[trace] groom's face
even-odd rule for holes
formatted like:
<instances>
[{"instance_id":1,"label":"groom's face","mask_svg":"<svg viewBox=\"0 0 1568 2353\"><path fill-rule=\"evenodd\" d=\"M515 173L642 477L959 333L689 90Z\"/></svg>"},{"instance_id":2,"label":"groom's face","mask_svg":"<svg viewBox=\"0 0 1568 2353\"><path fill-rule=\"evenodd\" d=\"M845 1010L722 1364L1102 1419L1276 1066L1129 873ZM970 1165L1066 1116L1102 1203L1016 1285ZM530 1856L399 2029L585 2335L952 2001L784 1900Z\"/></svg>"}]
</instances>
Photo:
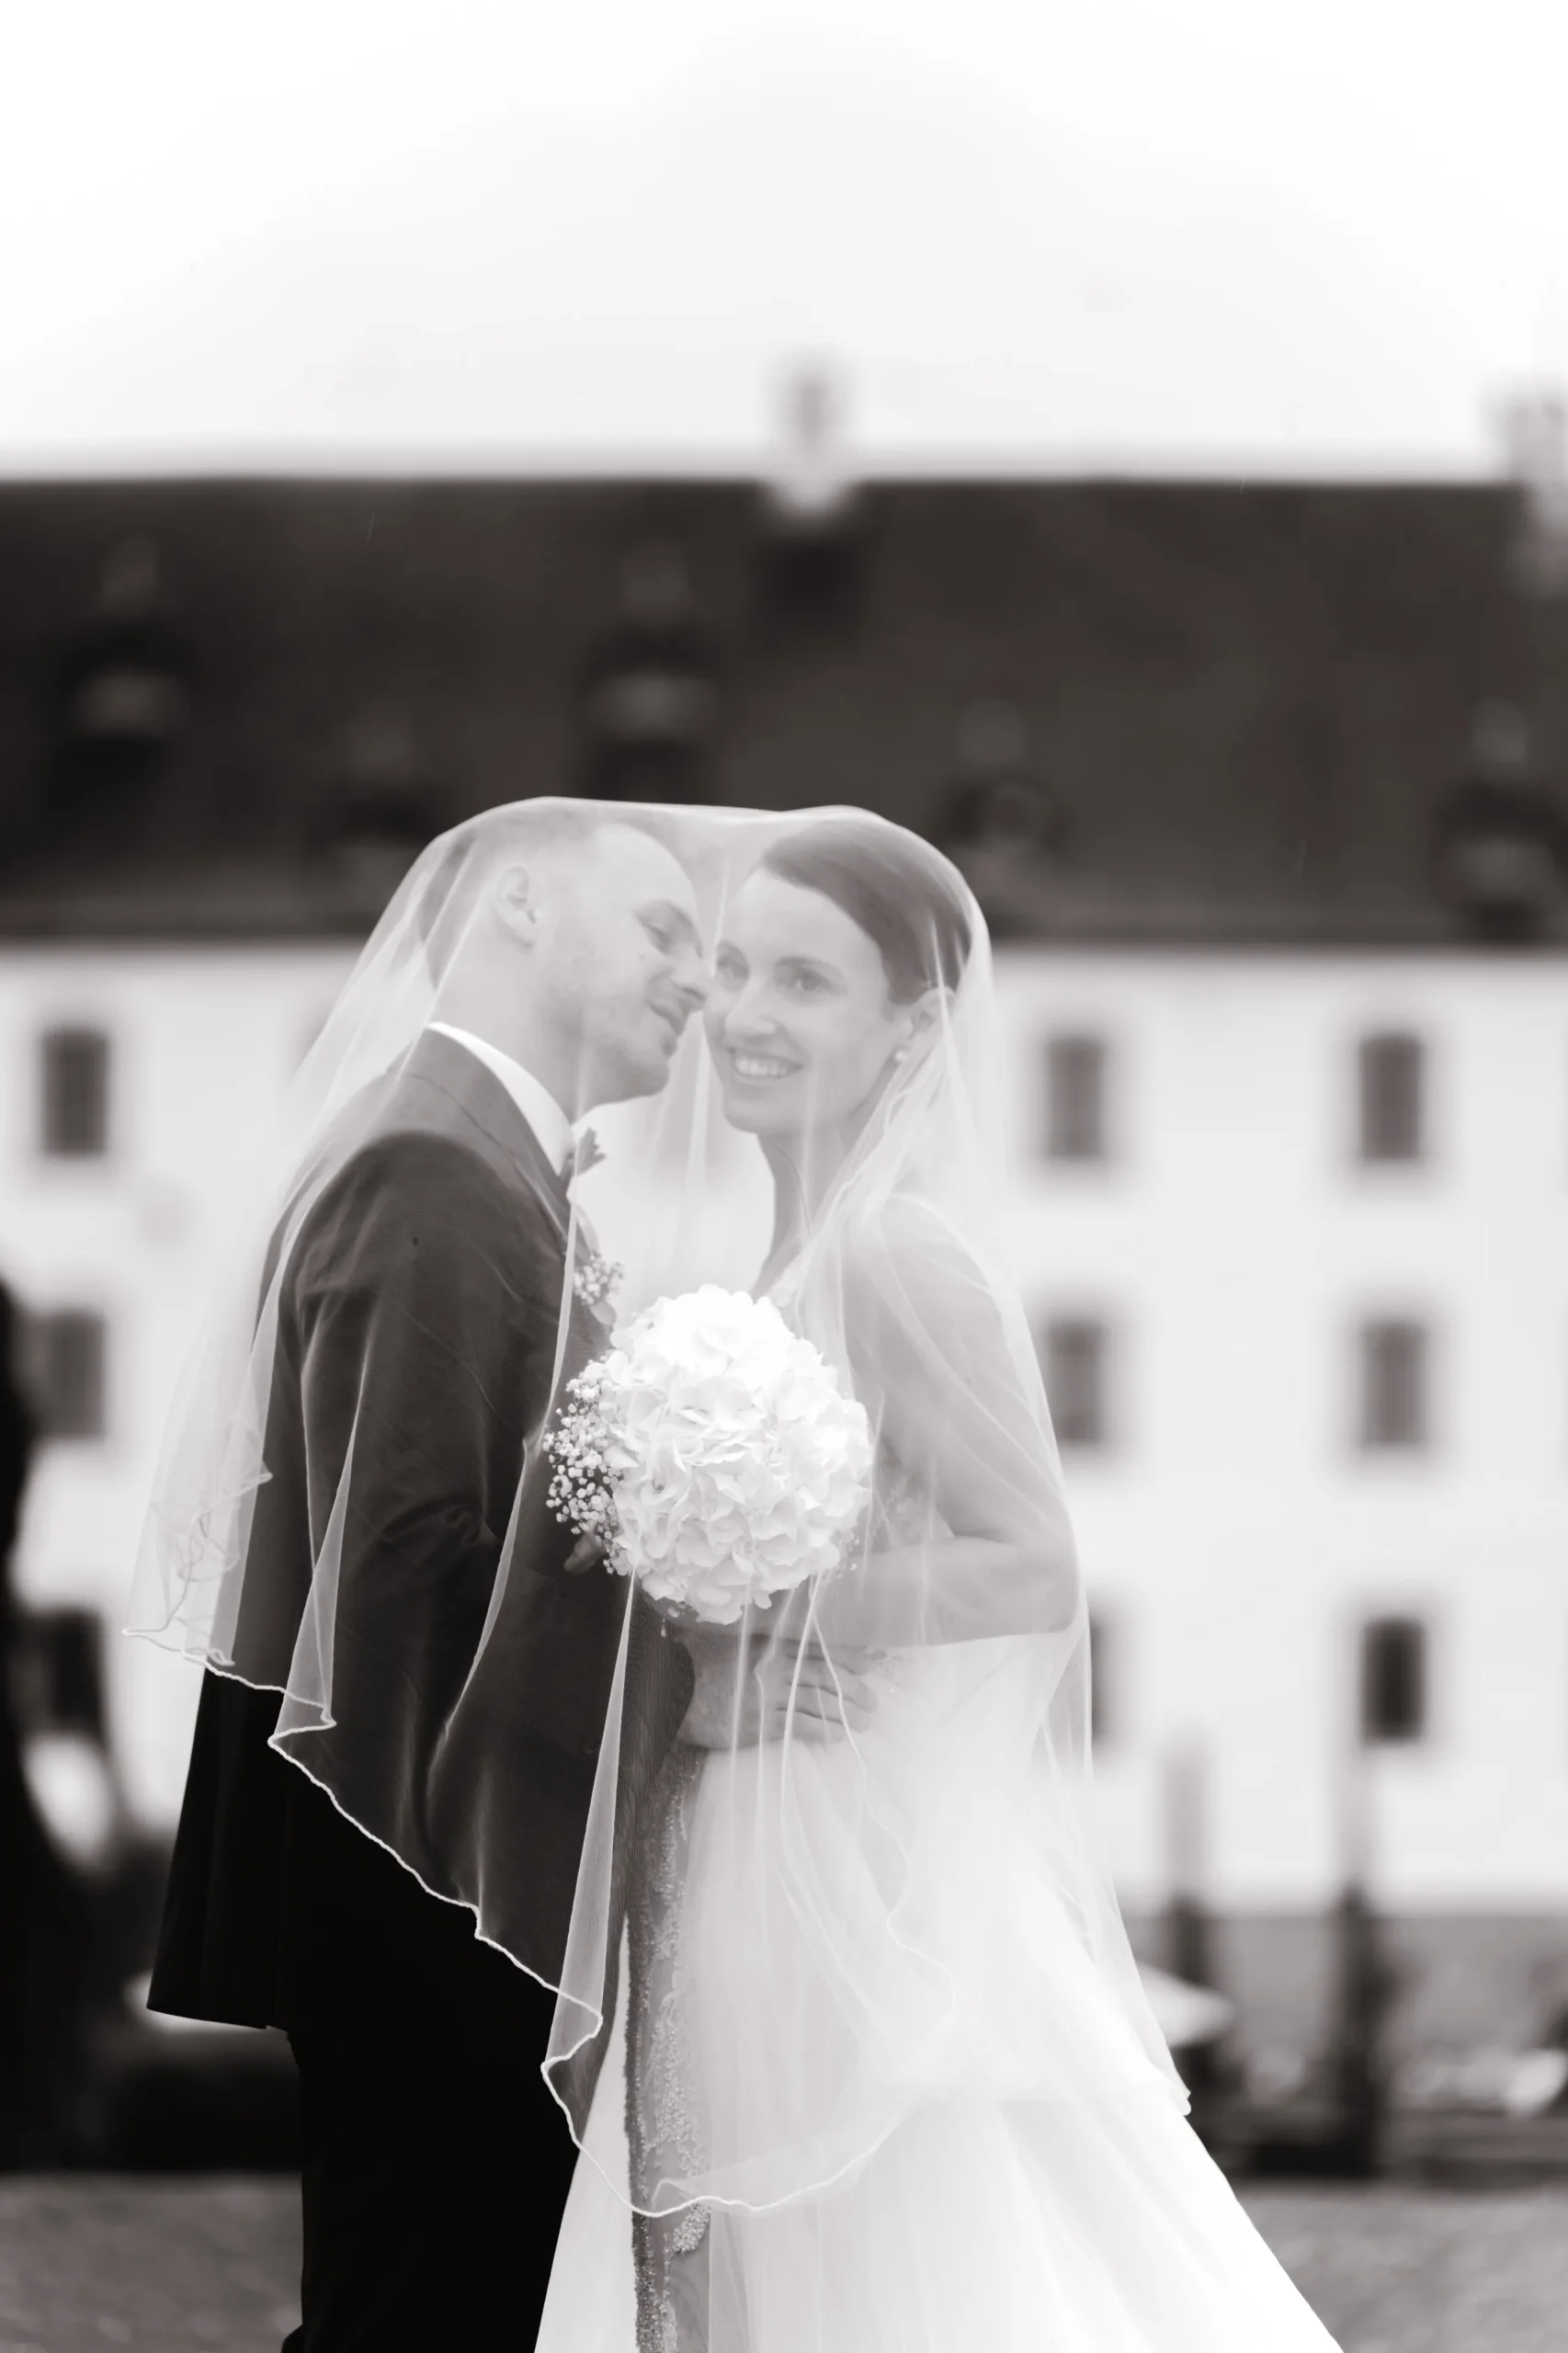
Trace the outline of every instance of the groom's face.
<instances>
[{"instance_id":1,"label":"groom's face","mask_svg":"<svg viewBox=\"0 0 1568 2353\"><path fill-rule=\"evenodd\" d=\"M664 1086L687 1023L705 1000L708 984L695 896L683 867L663 846L631 825L607 824L585 844L553 906L550 947L550 984L562 1026L578 1040L583 1107L655 1093Z\"/></svg>"}]
</instances>

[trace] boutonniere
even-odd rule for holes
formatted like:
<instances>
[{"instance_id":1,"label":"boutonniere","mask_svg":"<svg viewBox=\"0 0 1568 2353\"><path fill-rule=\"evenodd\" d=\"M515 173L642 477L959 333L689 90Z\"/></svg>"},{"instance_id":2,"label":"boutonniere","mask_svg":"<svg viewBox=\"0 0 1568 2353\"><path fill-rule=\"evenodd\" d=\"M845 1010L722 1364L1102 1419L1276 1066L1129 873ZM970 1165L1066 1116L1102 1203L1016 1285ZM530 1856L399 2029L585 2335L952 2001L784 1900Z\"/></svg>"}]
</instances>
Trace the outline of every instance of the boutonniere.
<instances>
[{"instance_id":1,"label":"boutonniere","mask_svg":"<svg viewBox=\"0 0 1568 2353\"><path fill-rule=\"evenodd\" d=\"M570 1184L602 1161L606 1156L592 1126L585 1127L575 1138L568 1154L563 1172L564 1180Z\"/></svg>"},{"instance_id":2,"label":"boutonniere","mask_svg":"<svg viewBox=\"0 0 1568 2353\"><path fill-rule=\"evenodd\" d=\"M577 1299L604 1322L611 1322L610 1301L625 1272L620 1265L607 1258L580 1234L573 1275L573 1288Z\"/></svg>"}]
</instances>

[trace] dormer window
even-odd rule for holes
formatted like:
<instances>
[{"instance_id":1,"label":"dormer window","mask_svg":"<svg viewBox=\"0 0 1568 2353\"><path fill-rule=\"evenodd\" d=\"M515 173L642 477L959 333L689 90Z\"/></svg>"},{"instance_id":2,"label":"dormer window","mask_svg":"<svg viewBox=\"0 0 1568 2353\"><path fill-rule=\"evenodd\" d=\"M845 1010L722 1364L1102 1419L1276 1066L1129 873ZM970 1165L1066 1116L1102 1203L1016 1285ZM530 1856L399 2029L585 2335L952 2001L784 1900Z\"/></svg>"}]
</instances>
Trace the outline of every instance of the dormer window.
<instances>
[{"instance_id":1,"label":"dormer window","mask_svg":"<svg viewBox=\"0 0 1568 2353\"><path fill-rule=\"evenodd\" d=\"M163 587L158 549L152 540L137 538L118 544L106 559L95 605L82 631L67 676L62 716L65 735L84 744L157 748L180 733L189 710L188 681L177 637L173 603Z\"/></svg>"},{"instance_id":2,"label":"dormer window","mask_svg":"<svg viewBox=\"0 0 1568 2353\"><path fill-rule=\"evenodd\" d=\"M136 537L112 547L105 562L97 597L66 650L59 678L55 717L50 820L74 854L122 845L136 838L147 814L151 792L160 785L187 730L192 706L192 670L177 608L163 584L158 549L152 540Z\"/></svg>"},{"instance_id":3,"label":"dormer window","mask_svg":"<svg viewBox=\"0 0 1568 2353\"><path fill-rule=\"evenodd\" d=\"M1560 796L1542 780L1532 763L1528 728L1523 712L1508 702L1487 702L1474 715L1467 772L1437 806L1434 833L1437 873L1442 888L1464 924L1478 936L1504 940L1529 938L1549 927L1562 905L1568 879L1568 813Z\"/></svg>"},{"instance_id":4,"label":"dormer window","mask_svg":"<svg viewBox=\"0 0 1568 2353\"><path fill-rule=\"evenodd\" d=\"M582 677L581 704L586 788L597 798L614 800L699 801L707 797L707 770L722 710L717 663L699 620L685 557L676 545L652 541L631 551L622 568L619 613L586 659Z\"/></svg>"},{"instance_id":5,"label":"dormer window","mask_svg":"<svg viewBox=\"0 0 1568 2353\"><path fill-rule=\"evenodd\" d=\"M997 936L1029 932L1037 916L1039 892L1064 836L1062 803L1030 758L1028 723L1023 710L1011 701L993 697L970 705L959 720L954 770L937 818L936 839L960 867L983 903Z\"/></svg>"}]
</instances>

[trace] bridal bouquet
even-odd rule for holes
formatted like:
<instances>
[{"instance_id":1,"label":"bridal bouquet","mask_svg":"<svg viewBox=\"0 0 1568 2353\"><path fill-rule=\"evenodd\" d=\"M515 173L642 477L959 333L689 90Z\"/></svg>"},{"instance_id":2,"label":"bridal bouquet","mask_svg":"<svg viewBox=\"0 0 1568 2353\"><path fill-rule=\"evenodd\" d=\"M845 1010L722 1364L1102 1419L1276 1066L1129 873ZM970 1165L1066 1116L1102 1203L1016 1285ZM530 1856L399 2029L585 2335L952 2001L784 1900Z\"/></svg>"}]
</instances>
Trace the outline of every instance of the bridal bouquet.
<instances>
[{"instance_id":1,"label":"bridal bouquet","mask_svg":"<svg viewBox=\"0 0 1568 2353\"><path fill-rule=\"evenodd\" d=\"M660 1299L617 1334L615 1346L567 1386L567 1404L543 1441L554 1468L548 1496L559 1520L603 1542L608 1566L638 1578L649 1598L671 1613L724 1625L836 1565L869 1498L872 1449L866 1410L842 1390L834 1370L812 1343L792 1332L771 1302L707 1285L694 1291Z\"/></svg>"}]
</instances>

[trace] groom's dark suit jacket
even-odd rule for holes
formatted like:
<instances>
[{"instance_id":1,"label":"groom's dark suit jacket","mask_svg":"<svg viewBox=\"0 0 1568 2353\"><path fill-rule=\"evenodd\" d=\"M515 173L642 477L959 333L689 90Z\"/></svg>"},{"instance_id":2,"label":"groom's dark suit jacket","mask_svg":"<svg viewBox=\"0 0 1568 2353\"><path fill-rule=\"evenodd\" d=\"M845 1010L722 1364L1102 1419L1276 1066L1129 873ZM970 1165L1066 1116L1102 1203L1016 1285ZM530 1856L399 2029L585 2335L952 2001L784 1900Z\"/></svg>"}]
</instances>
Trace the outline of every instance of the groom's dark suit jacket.
<instances>
[{"instance_id":1,"label":"groom's dark suit jacket","mask_svg":"<svg viewBox=\"0 0 1568 2353\"><path fill-rule=\"evenodd\" d=\"M337 1730L306 1733L295 1745L310 1773L326 1780L353 1821L270 1745L279 1695L210 1671L206 1675L151 1995L153 2008L209 2019L291 2027L312 1984L427 1985L505 2010L511 1965L476 1941L467 1900L483 1884L487 1931L548 1982L562 1960L628 1589L602 1569L566 1574L571 1535L551 1517L537 1472L524 1492L505 1597L474 1667L528 1439L549 1411L564 1279L565 1188L503 1086L459 1042L427 1031L390 1094L307 1215L284 1266L267 1439L233 1653L236 1662L289 1655L353 1431L331 1695ZM640 1793L651 1783L691 1697L690 1664L634 1599L624 1708L615 1879L622 1887ZM561 1377L569 1378L604 1337L586 1310L574 1306Z\"/></svg>"}]
</instances>

